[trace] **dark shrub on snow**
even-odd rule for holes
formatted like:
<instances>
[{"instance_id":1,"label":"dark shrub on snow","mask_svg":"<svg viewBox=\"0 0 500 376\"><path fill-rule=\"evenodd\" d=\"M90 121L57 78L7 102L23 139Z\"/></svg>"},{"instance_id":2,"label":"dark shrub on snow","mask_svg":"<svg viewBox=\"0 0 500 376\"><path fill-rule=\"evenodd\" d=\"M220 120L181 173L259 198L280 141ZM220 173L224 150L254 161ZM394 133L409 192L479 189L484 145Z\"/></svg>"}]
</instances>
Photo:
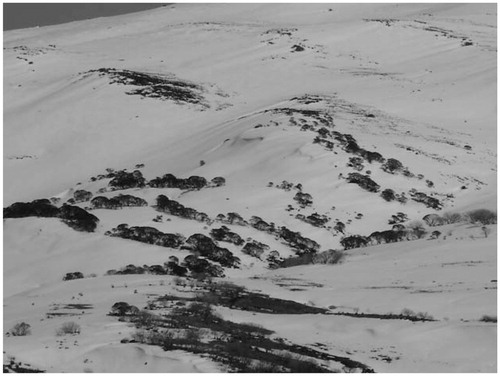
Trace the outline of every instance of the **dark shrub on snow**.
<instances>
[{"instance_id":1,"label":"dark shrub on snow","mask_svg":"<svg viewBox=\"0 0 500 376\"><path fill-rule=\"evenodd\" d=\"M46 199L38 199L40 200L35 200L29 203L18 202L11 205L3 210L3 214L4 218L18 218L35 216L36 217L59 217L59 208L51 204L50 200Z\"/></svg>"},{"instance_id":2,"label":"dark shrub on snow","mask_svg":"<svg viewBox=\"0 0 500 376\"><path fill-rule=\"evenodd\" d=\"M194 209L186 207L174 200L169 199L166 195L159 195L157 198L157 202L156 209L159 211L164 212L171 215L178 216L183 218L196 220L202 222L207 222L209 219L207 214L199 212Z\"/></svg>"},{"instance_id":3,"label":"dark shrub on snow","mask_svg":"<svg viewBox=\"0 0 500 376\"><path fill-rule=\"evenodd\" d=\"M245 242L244 241L237 233L232 232L225 226L221 226L221 228L217 229L212 229L210 232L210 236L214 239L218 241L223 241L231 243L237 245L241 245Z\"/></svg>"},{"instance_id":4,"label":"dark shrub on snow","mask_svg":"<svg viewBox=\"0 0 500 376\"><path fill-rule=\"evenodd\" d=\"M97 209L119 209L122 207L119 201L116 200L112 198L113 199L108 199L107 197L101 196L97 196L91 200L91 204L92 208Z\"/></svg>"},{"instance_id":5,"label":"dark shrub on snow","mask_svg":"<svg viewBox=\"0 0 500 376\"><path fill-rule=\"evenodd\" d=\"M320 247L318 243L308 238L303 237L299 232L294 232L290 230L285 227L281 227L279 232L279 236L284 240L289 243L291 247L295 248L298 254L310 253L314 253L318 251Z\"/></svg>"},{"instance_id":6,"label":"dark shrub on snow","mask_svg":"<svg viewBox=\"0 0 500 376\"><path fill-rule=\"evenodd\" d=\"M211 180L210 185L216 187L224 186L226 182L225 178L221 177L216 177Z\"/></svg>"},{"instance_id":7,"label":"dark shrub on snow","mask_svg":"<svg viewBox=\"0 0 500 376\"><path fill-rule=\"evenodd\" d=\"M226 220L228 224L232 224L236 225L245 226L247 225L247 223L239 214L234 212L231 212L227 214Z\"/></svg>"},{"instance_id":8,"label":"dark shrub on snow","mask_svg":"<svg viewBox=\"0 0 500 376\"><path fill-rule=\"evenodd\" d=\"M186 276L188 271L188 269L182 266L178 265L178 263L171 261L170 261L164 265L165 271L166 269L167 274L171 275L180 276Z\"/></svg>"},{"instance_id":9,"label":"dark shrub on snow","mask_svg":"<svg viewBox=\"0 0 500 376\"><path fill-rule=\"evenodd\" d=\"M140 207L147 206L148 204L144 199L130 195L122 195L122 194L112 198L111 200L115 200L123 207Z\"/></svg>"},{"instance_id":10,"label":"dark shrub on snow","mask_svg":"<svg viewBox=\"0 0 500 376\"><path fill-rule=\"evenodd\" d=\"M75 203L84 202L88 201L92 198L93 194L91 192L83 190L76 190L73 195Z\"/></svg>"},{"instance_id":11,"label":"dark shrub on snow","mask_svg":"<svg viewBox=\"0 0 500 376\"><path fill-rule=\"evenodd\" d=\"M331 219L325 215L322 215L318 213L314 213L306 217L300 214L296 215L296 218L299 219L316 227L324 227L324 225Z\"/></svg>"},{"instance_id":12,"label":"dark shrub on snow","mask_svg":"<svg viewBox=\"0 0 500 376\"><path fill-rule=\"evenodd\" d=\"M195 255L186 256L183 262L184 266L188 269L193 273L197 274L201 274L212 277L224 277L224 271L221 266L210 263L208 260L196 257Z\"/></svg>"},{"instance_id":13,"label":"dark shrub on snow","mask_svg":"<svg viewBox=\"0 0 500 376\"><path fill-rule=\"evenodd\" d=\"M109 182L109 186L116 190L121 189L140 188L144 187L146 182L142 174L138 169L130 173L125 171L120 171L116 172L113 179Z\"/></svg>"},{"instance_id":14,"label":"dark shrub on snow","mask_svg":"<svg viewBox=\"0 0 500 376\"><path fill-rule=\"evenodd\" d=\"M339 221L338 221L333 228L333 229L337 231L337 232L344 233L345 229L345 224Z\"/></svg>"},{"instance_id":15,"label":"dark shrub on snow","mask_svg":"<svg viewBox=\"0 0 500 376\"><path fill-rule=\"evenodd\" d=\"M385 160L381 154L377 152L368 151L363 149L362 148L359 152L359 156L360 155L364 158L370 163L371 163L374 161L383 163Z\"/></svg>"},{"instance_id":16,"label":"dark shrub on snow","mask_svg":"<svg viewBox=\"0 0 500 376\"><path fill-rule=\"evenodd\" d=\"M231 253L228 249L219 247L214 243L212 239L202 234L195 234L186 239L186 244L188 244L192 250L200 255L205 257L210 260L217 262L226 267L238 267L241 261Z\"/></svg>"},{"instance_id":17,"label":"dark shrub on snow","mask_svg":"<svg viewBox=\"0 0 500 376\"><path fill-rule=\"evenodd\" d=\"M112 230L109 234L110 236L133 240L149 244L172 248L179 248L184 243L185 239L182 235L178 234L164 233L152 227L147 227L135 226L130 228L125 224L123 224Z\"/></svg>"},{"instance_id":18,"label":"dark shrub on snow","mask_svg":"<svg viewBox=\"0 0 500 376\"><path fill-rule=\"evenodd\" d=\"M186 179L178 178L172 174L168 173L162 177L158 177L149 181L148 186L156 188L167 188L190 189L194 189L198 190L203 188L207 186L208 184L206 179L202 177L198 176L192 176Z\"/></svg>"},{"instance_id":19,"label":"dark shrub on snow","mask_svg":"<svg viewBox=\"0 0 500 376\"><path fill-rule=\"evenodd\" d=\"M385 200L389 202L395 200L396 198L394 190L390 189L386 189L381 192L381 197Z\"/></svg>"},{"instance_id":20,"label":"dark shrub on snow","mask_svg":"<svg viewBox=\"0 0 500 376\"><path fill-rule=\"evenodd\" d=\"M93 232L97 226L99 220L97 217L78 207L64 204L60 209L50 203L50 201L46 199L42 199L40 200L36 200L30 203L16 203L4 209L4 218L17 218L34 216L39 217L56 217L61 218L64 223L76 230L80 231Z\"/></svg>"},{"instance_id":21,"label":"dark shrub on snow","mask_svg":"<svg viewBox=\"0 0 500 376\"><path fill-rule=\"evenodd\" d=\"M125 302L118 302L114 304L113 305L109 314L111 316L129 316L136 315L138 314L140 310L135 306L129 304Z\"/></svg>"},{"instance_id":22,"label":"dark shrub on snow","mask_svg":"<svg viewBox=\"0 0 500 376\"><path fill-rule=\"evenodd\" d=\"M63 222L74 229L80 231L93 232L97 226L99 219L95 216L89 213L85 210L77 206L73 206L64 204L60 209L60 213L59 215Z\"/></svg>"},{"instance_id":23,"label":"dark shrub on snow","mask_svg":"<svg viewBox=\"0 0 500 376\"><path fill-rule=\"evenodd\" d=\"M253 216L250 220L250 225L254 228L260 231L264 231L270 233L274 233L276 229L275 228L273 223L270 224L266 222L261 218L257 216Z\"/></svg>"},{"instance_id":24,"label":"dark shrub on snow","mask_svg":"<svg viewBox=\"0 0 500 376\"><path fill-rule=\"evenodd\" d=\"M308 206L312 205L313 201L312 197L310 194L301 192L297 192L293 199L298 202L301 207L304 208L307 206Z\"/></svg>"},{"instance_id":25,"label":"dark shrub on snow","mask_svg":"<svg viewBox=\"0 0 500 376\"><path fill-rule=\"evenodd\" d=\"M368 244L368 240L366 237L359 235L351 235L353 236L344 237L340 242L342 246L343 246L345 250L356 248L364 247Z\"/></svg>"},{"instance_id":26,"label":"dark shrub on snow","mask_svg":"<svg viewBox=\"0 0 500 376\"><path fill-rule=\"evenodd\" d=\"M399 161L398 160L393 158L389 158L382 166L381 168L386 172L393 174L398 171L401 171L403 168L403 164Z\"/></svg>"},{"instance_id":27,"label":"dark shrub on snow","mask_svg":"<svg viewBox=\"0 0 500 376\"><path fill-rule=\"evenodd\" d=\"M354 172L355 173L349 173L346 179L348 183L353 183L358 185L362 188L368 191L373 192L378 192L380 186L372 180L369 176Z\"/></svg>"},{"instance_id":28,"label":"dark shrub on snow","mask_svg":"<svg viewBox=\"0 0 500 376\"><path fill-rule=\"evenodd\" d=\"M123 207L140 207L147 206L147 203L144 199L130 195L119 195L109 199L103 196L98 196L91 200L91 204L94 209L100 209L98 208L109 209L119 209Z\"/></svg>"},{"instance_id":29,"label":"dark shrub on snow","mask_svg":"<svg viewBox=\"0 0 500 376\"><path fill-rule=\"evenodd\" d=\"M253 240L253 241L246 243L242 250L241 251L246 254L260 259L264 251L268 250L271 248L269 246L263 243Z\"/></svg>"},{"instance_id":30,"label":"dark shrub on snow","mask_svg":"<svg viewBox=\"0 0 500 376\"><path fill-rule=\"evenodd\" d=\"M76 279L80 279L84 278L84 275L80 272L74 272L72 273L65 273L67 274L63 277L63 281L73 280Z\"/></svg>"},{"instance_id":31,"label":"dark shrub on snow","mask_svg":"<svg viewBox=\"0 0 500 376\"><path fill-rule=\"evenodd\" d=\"M442 206L442 203L437 199L427 195L425 193L421 192L415 192L411 194L412 198L414 201L422 203L428 207L431 208L438 210L441 210Z\"/></svg>"}]
</instances>

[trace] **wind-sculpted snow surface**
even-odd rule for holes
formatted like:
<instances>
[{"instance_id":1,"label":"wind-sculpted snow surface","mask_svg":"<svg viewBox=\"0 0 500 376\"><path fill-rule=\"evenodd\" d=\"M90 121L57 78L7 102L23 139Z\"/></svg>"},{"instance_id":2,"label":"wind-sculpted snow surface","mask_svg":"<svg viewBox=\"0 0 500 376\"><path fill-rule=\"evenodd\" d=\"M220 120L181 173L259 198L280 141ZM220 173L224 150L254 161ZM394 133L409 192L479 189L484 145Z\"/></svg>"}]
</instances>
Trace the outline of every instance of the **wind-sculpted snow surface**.
<instances>
[{"instance_id":1,"label":"wind-sculpted snow surface","mask_svg":"<svg viewBox=\"0 0 500 376\"><path fill-rule=\"evenodd\" d=\"M4 372L254 372L495 372L497 367L496 138L496 7L492 4L171 4L147 12L4 32Z\"/></svg>"}]
</instances>

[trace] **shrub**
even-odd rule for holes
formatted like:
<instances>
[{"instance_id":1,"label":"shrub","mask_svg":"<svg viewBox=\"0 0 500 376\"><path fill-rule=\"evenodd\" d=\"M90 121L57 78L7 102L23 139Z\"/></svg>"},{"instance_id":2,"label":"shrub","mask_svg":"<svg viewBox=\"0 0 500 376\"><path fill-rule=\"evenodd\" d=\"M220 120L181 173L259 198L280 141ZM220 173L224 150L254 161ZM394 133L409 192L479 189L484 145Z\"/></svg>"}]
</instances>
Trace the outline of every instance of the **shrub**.
<instances>
[{"instance_id":1,"label":"shrub","mask_svg":"<svg viewBox=\"0 0 500 376\"><path fill-rule=\"evenodd\" d=\"M350 156L349 161L347 164L348 167L351 167L358 171L362 171L364 168L364 164L363 166L364 159L360 157L351 157Z\"/></svg>"},{"instance_id":2,"label":"shrub","mask_svg":"<svg viewBox=\"0 0 500 376\"><path fill-rule=\"evenodd\" d=\"M147 184L151 187L158 188L167 188L190 189L194 189L198 190L203 188L207 186L208 184L206 179L202 177L198 176L192 176L186 179L177 178L172 174L168 173L162 177L158 177L152 180Z\"/></svg>"},{"instance_id":3,"label":"shrub","mask_svg":"<svg viewBox=\"0 0 500 376\"><path fill-rule=\"evenodd\" d=\"M120 195L113 197L115 198L110 199L110 201L116 201L120 206L127 207L139 207L148 206L147 201L141 198L130 195L126 195L120 194Z\"/></svg>"},{"instance_id":4,"label":"shrub","mask_svg":"<svg viewBox=\"0 0 500 376\"><path fill-rule=\"evenodd\" d=\"M279 231L279 236L284 240L289 243L291 247L295 248L297 250L297 254L312 253L317 252L320 248L319 244L313 240L302 236L299 232L294 232L290 230L285 227L281 227Z\"/></svg>"},{"instance_id":5,"label":"shrub","mask_svg":"<svg viewBox=\"0 0 500 376\"><path fill-rule=\"evenodd\" d=\"M249 255L256 258L260 259L265 250L269 250L269 246L263 243L254 240L251 242L246 243L244 247L241 249L242 253Z\"/></svg>"},{"instance_id":6,"label":"shrub","mask_svg":"<svg viewBox=\"0 0 500 376\"><path fill-rule=\"evenodd\" d=\"M366 237L359 235L351 235L353 236L344 237L340 242L342 246L343 246L345 250L356 248L364 247L368 244L368 240Z\"/></svg>"},{"instance_id":7,"label":"shrub","mask_svg":"<svg viewBox=\"0 0 500 376\"><path fill-rule=\"evenodd\" d=\"M13 328L11 328L10 333L13 336L26 336L31 334L31 326L24 322L19 323L15 324Z\"/></svg>"},{"instance_id":8,"label":"shrub","mask_svg":"<svg viewBox=\"0 0 500 376\"><path fill-rule=\"evenodd\" d=\"M284 268L297 266L301 265L316 264L339 264L343 262L345 258L344 252L337 250L329 250L316 254L306 254L296 257L292 257L285 259L281 262L279 266Z\"/></svg>"},{"instance_id":9,"label":"shrub","mask_svg":"<svg viewBox=\"0 0 500 376\"><path fill-rule=\"evenodd\" d=\"M237 245L241 245L245 242L244 241L237 233L232 232L225 226L221 226L221 228L217 229L212 229L210 232L210 236L215 240L228 242Z\"/></svg>"},{"instance_id":10,"label":"shrub","mask_svg":"<svg viewBox=\"0 0 500 376\"><path fill-rule=\"evenodd\" d=\"M195 234L186 239L186 244L189 245L192 250L209 259L210 260L218 262L223 266L230 267L239 267L240 260L236 257L228 249L217 246L212 239L202 234Z\"/></svg>"},{"instance_id":11,"label":"shrub","mask_svg":"<svg viewBox=\"0 0 500 376\"><path fill-rule=\"evenodd\" d=\"M139 313L139 309L135 306L129 304L125 302L118 302L114 304L113 305L109 314L111 316L131 316L136 315Z\"/></svg>"},{"instance_id":12,"label":"shrub","mask_svg":"<svg viewBox=\"0 0 500 376\"><path fill-rule=\"evenodd\" d=\"M65 273L67 274L63 277L63 281L73 280L76 279L80 279L84 278L84 275L80 272L74 272L72 273Z\"/></svg>"},{"instance_id":13,"label":"shrub","mask_svg":"<svg viewBox=\"0 0 500 376\"><path fill-rule=\"evenodd\" d=\"M343 234L345 230L345 224L339 221L338 221L333 228L335 230L338 232Z\"/></svg>"},{"instance_id":14,"label":"shrub","mask_svg":"<svg viewBox=\"0 0 500 376\"><path fill-rule=\"evenodd\" d=\"M393 214L389 220L388 219L388 224L396 224L405 222L409 219L408 218L406 214L402 212L399 212L394 215Z\"/></svg>"},{"instance_id":15,"label":"shrub","mask_svg":"<svg viewBox=\"0 0 500 376\"><path fill-rule=\"evenodd\" d=\"M434 317L426 312L419 312L417 313L410 309L406 308L405 308L401 311L401 315L404 316L410 317L423 321L434 321Z\"/></svg>"},{"instance_id":16,"label":"shrub","mask_svg":"<svg viewBox=\"0 0 500 376\"><path fill-rule=\"evenodd\" d=\"M197 274L202 275L205 277L224 277L224 271L222 267L218 265L210 263L209 261L201 258L199 258L193 255L189 255L184 258L184 266L191 271L193 275Z\"/></svg>"},{"instance_id":17,"label":"shrub","mask_svg":"<svg viewBox=\"0 0 500 376\"><path fill-rule=\"evenodd\" d=\"M74 322L67 322L62 324L60 328L57 329L56 333L59 337L60 336L67 334L80 334L81 330L81 329L80 325Z\"/></svg>"},{"instance_id":18,"label":"shrub","mask_svg":"<svg viewBox=\"0 0 500 376\"><path fill-rule=\"evenodd\" d=\"M378 192L380 186L375 182L367 175L363 175L359 173L349 173L346 179L348 183L353 183L358 185L362 188L368 191L373 192Z\"/></svg>"},{"instance_id":19,"label":"shrub","mask_svg":"<svg viewBox=\"0 0 500 376\"><path fill-rule=\"evenodd\" d=\"M38 199L40 200L35 200L29 203L17 202L13 204L8 207L3 209L3 214L4 218L18 218L35 216L36 217L59 217L59 210L56 206L52 205L50 201L46 199Z\"/></svg>"},{"instance_id":20,"label":"shrub","mask_svg":"<svg viewBox=\"0 0 500 376\"><path fill-rule=\"evenodd\" d=\"M325 215L322 215L318 213L314 213L306 217L305 216L301 214L297 214L295 218L299 219L316 227L322 227L331 219Z\"/></svg>"},{"instance_id":21,"label":"shrub","mask_svg":"<svg viewBox=\"0 0 500 376\"><path fill-rule=\"evenodd\" d=\"M310 194L301 192L299 191L294 197L293 199L298 202L301 207L304 208L307 206L308 206L312 205L313 201L312 197Z\"/></svg>"},{"instance_id":22,"label":"shrub","mask_svg":"<svg viewBox=\"0 0 500 376\"><path fill-rule=\"evenodd\" d=\"M93 196L91 192L83 190L76 190L74 193L74 200L76 203L80 202L84 202L89 201L92 197Z\"/></svg>"},{"instance_id":23,"label":"shrub","mask_svg":"<svg viewBox=\"0 0 500 376\"><path fill-rule=\"evenodd\" d=\"M483 322L492 323L497 323L497 316L483 315L480 319L479 321Z\"/></svg>"},{"instance_id":24,"label":"shrub","mask_svg":"<svg viewBox=\"0 0 500 376\"><path fill-rule=\"evenodd\" d=\"M432 232L431 235L430 239L438 239L441 234L441 232L436 230Z\"/></svg>"},{"instance_id":25,"label":"shrub","mask_svg":"<svg viewBox=\"0 0 500 376\"><path fill-rule=\"evenodd\" d=\"M392 174L403 169L403 164L399 161L398 160L393 158L389 158L381 167L384 171Z\"/></svg>"},{"instance_id":26,"label":"shrub","mask_svg":"<svg viewBox=\"0 0 500 376\"><path fill-rule=\"evenodd\" d=\"M227 213L227 216L226 223L231 224L243 226L245 226L248 224L247 223L239 214L234 212L229 212L231 213Z\"/></svg>"},{"instance_id":27,"label":"shrub","mask_svg":"<svg viewBox=\"0 0 500 376\"><path fill-rule=\"evenodd\" d=\"M65 204L60 208L60 213L59 215L63 222L72 228L78 231L93 232L97 226L99 219L95 216L89 213L83 209L77 206L73 206Z\"/></svg>"},{"instance_id":28,"label":"shrub","mask_svg":"<svg viewBox=\"0 0 500 376\"><path fill-rule=\"evenodd\" d=\"M107 197L101 196L97 196L92 199L90 203L91 203L92 208L97 209L103 208L108 209L117 209L121 208L121 204L117 201L113 199L108 199Z\"/></svg>"},{"instance_id":29,"label":"shrub","mask_svg":"<svg viewBox=\"0 0 500 376\"><path fill-rule=\"evenodd\" d=\"M196 220L202 222L207 222L209 219L206 213L199 212L194 209L186 207L174 200L169 199L166 195L159 195L157 198L156 210L172 215L177 216L184 218Z\"/></svg>"},{"instance_id":30,"label":"shrub","mask_svg":"<svg viewBox=\"0 0 500 376\"><path fill-rule=\"evenodd\" d=\"M381 197L385 200L389 202L395 200L396 197L395 194L394 190L390 189L386 189L381 192Z\"/></svg>"},{"instance_id":31,"label":"shrub","mask_svg":"<svg viewBox=\"0 0 500 376\"><path fill-rule=\"evenodd\" d=\"M145 186L145 180L142 174L138 169L130 173L123 171L119 171L115 173L115 177L110 181L108 185L114 189L127 189L136 187L141 188Z\"/></svg>"},{"instance_id":32,"label":"shrub","mask_svg":"<svg viewBox=\"0 0 500 376\"><path fill-rule=\"evenodd\" d=\"M217 187L225 186L226 182L225 178L221 177L216 177L212 179L210 183L210 186Z\"/></svg>"},{"instance_id":33,"label":"shrub","mask_svg":"<svg viewBox=\"0 0 500 376\"><path fill-rule=\"evenodd\" d=\"M172 248L179 248L184 243L185 239L182 235L178 234L164 233L153 227L148 227L134 226L129 228L127 224L121 224L105 235L134 240L139 242Z\"/></svg>"},{"instance_id":34,"label":"shrub","mask_svg":"<svg viewBox=\"0 0 500 376\"><path fill-rule=\"evenodd\" d=\"M467 214L471 223L476 223L478 222L485 225L488 224L496 224L497 222L497 214L494 212L490 210L486 209L479 209L468 212Z\"/></svg>"},{"instance_id":35,"label":"shrub","mask_svg":"<svg viewBox=\"0 0 500 376\"><path fill-rule=\"evenodd\" d=\"M440 210L442 207L442 203L437 199L426 194L422 192L412 192L411 195L413 200L424 204L428 207L433 209Z\"/></svg>"}]
</instances>

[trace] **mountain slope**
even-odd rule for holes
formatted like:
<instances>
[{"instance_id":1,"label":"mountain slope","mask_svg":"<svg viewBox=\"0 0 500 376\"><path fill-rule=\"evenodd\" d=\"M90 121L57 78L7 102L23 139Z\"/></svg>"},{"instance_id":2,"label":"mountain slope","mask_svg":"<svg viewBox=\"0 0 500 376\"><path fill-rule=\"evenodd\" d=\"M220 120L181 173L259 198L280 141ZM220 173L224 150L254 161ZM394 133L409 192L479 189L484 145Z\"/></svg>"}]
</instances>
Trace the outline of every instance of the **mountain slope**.
<instances>
[{"instance_id":1,"label":"mountain slope","mask_svg":"<svg viewBox=\"0 0 500 376\"><path fill-rule=\"evenodd\" d=\"M483 4L179 4L140 13L4 33L4 206L45 198L57 207L55 218L18 218L26 215L5 215L4 227L4 325L7 330L22 319L32 324L34 341L27 349L24 337L5 337L6 352L23 361L53 372L74 371L122 372L119 364L105 362L124 352L150 366L133 370L153 373L170 353L177 360L172 372L225 370L219 365L176 350L162 355L144 345L121 348L118 343L135 329L107 315L113 302L125 301L141 308L150 304L153 294L177 294L180 290L173 276L157 275L149 267L202 252L190 235L213 236L213 231L224 226L241 237L241 243L214 242L238 258L239 265L228 266L216 255L202 254L222 270L226 279L254 291L328 309L330 315L305 317L303 331L296 331L296 320L288 315L245 312L217 305L217 313L236 322L258 322L299 346L315 346L334 357L320 363L329 370L358 370L357 360L370 370L392 372L490 372L495 369L494 324L478 322L482 315L494 315L496 303L496 225L461 222L423 228L428 233L419 237L414 222L429 214L462 213L478 209L496 210L496 7ZM92 309L80 315L83 345L64 352L54 346L54 331L66 314L49 318L48 312L72 300L92 304ZM344 248L345 263L337 265L305 265L274 270L273 259ZM65 203L90 211L99 221L93 234L77 232L63 224L72 222L63 211ZM417 322L344 316L354 313L385 315L397 314L405 309L429 312L438 322ZM466 355L477 347L483 349L471 359L422 351L435 331L446 333L436 344ZM375 232L392 231L397 224L404 226L396 244L378 244ZM345 239L357 235L367 237L369 248L345 247ZM146 275L111 274L130 265L146 265ZM62 282L66 273L78 272L97 277ZM178 234L181 245L161 244L164 234ZM91 337L103 327L108 329L97 340ZM95 197L115 210L96 205ZM94 367L83 362L94 356ZM91 195L79 200L83 190Z\"/></svg>"}]
</instances>

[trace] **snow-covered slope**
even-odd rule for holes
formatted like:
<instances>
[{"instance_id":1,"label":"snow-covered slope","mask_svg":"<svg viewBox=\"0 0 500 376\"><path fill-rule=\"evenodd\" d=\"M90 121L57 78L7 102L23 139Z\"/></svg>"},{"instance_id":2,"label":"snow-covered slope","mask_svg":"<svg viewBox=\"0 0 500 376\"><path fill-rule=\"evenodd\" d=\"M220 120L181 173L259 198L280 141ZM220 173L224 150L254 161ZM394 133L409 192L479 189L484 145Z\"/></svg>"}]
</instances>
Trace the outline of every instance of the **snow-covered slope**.
<instances>
[{"instance_id":1,"label":"snow-covered slope","mask_svg":"<svg viewBox=\"0 0 500 376\"><path fill-rule=\"evenodd\" d=\"M431 213L462 212L483 208L496 211L496 5L490 4L179 4L139 13L4 33L4 206L50 197L58 207L74 197L75 191L84 190L109 199L124 193L146 200L146 206L114 210L93 208L88 201L76 204L99 218L95 233L76 232L54 218L9 218L4 221L4 332L20 321L30 322L32 337L7 337L4 342L6 353L49 371L155 372L171 359L178 359L169 371L213 371L217 365L184 352L158 353L146 346L118 344L133 329L106 315L114 301L124 301L144 307L151 295L176 291L172 276L103 274L128 265L163 265L172 255L183 259L190 251L140 243L105 234L120 224L153 227L165 233L205 234L223 225L218 214L237 213L249 223L254 215L279 229L283 226L317 242L321 251L341 248L342 237L392 229L388 221L398 213L405 213L404 225ZM323 343L325 351L360 361L379 372L496 371L496 324L478 322L482 315L496 315L496 229L461 223L426 229L442 233L438 240L417 240L350 250L343 265L307 265L270 271L266 257L275 249L283 259L294 255L293 247L276 232L224 223L230 230L268 245L260 259L243 253L241 245L219 242L241 260L241 268L224 268L228 280L279 297L327 308L334 305L344 312L387 314L407 309L429 312L439 322L419 323L328 315L304 318L299 332L295 319L217 308L223 316L239 322L258 322L285 338L304 345ZM139 170L147 182L169 173L182 177L225 178L225 185L194 190L147 186L114 191L108 185L117 170ZM75 299L94 308L78 318L82 326L78 347L66 352L52 345L60 340L53 333L64 318L43 319L54 304L67 304ZM202 222L162 213L155 208L160 193L209 216ZM349 181L356 172L376 183L377 189L365 189ZM390 173L374 155L398 160L403 166ZM150 366L143 368L112 361L119 353ZM62 282L64 274L77 271L97 277ZM379 193L390 188L407 202L386 201ZM316 213L327 222L316 227L302 219ZM312 202L301 206L294 197L301 192L310 194ZM386 349L399 353L387 361ZM341 221L344 232L334 228Z\"/></svg>"}]
</instances>

